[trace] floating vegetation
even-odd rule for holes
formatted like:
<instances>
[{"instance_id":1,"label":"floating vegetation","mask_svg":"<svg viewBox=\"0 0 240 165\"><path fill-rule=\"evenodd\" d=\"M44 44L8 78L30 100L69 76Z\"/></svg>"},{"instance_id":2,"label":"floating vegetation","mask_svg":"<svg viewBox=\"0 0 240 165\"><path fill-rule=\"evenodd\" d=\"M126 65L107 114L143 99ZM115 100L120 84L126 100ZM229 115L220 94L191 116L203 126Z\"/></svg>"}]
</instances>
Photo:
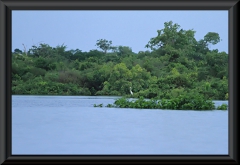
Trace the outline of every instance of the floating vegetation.
<instances>
[{"instance_id":1,"label":"floating vegetation","mask_svg":"<svg viewBox=\"0 0 240 165\"><path fill-rule=\"evenodd\" d=\"M151 99L147 100L142 97L136 100L131 100L131 102L128 98L124 97L117 99L113 104L109 104L105 107L127 108L131 108L148 109L163 109L182 110L215 110L213 109L222 110L227 110L227 105L225 104L220 105L222 106L215 107L213 101L207 100L203 97L199 95L192 97L185 95L180 95L180 96L170 99L160 99L162 100L155 99ZM102 103L101 106L99 107L102 107Z\"/></svg>"},{"instance_id":2,"label":"floating vegetation","mask_svg":"<svg viewBox=\"0 0 240 165\"><path fill-rule=\"evenodd\" d=\"M109 104L105 107L114 107L114 105L110 104Z\"/></svg>"},{"instance_id":3,"label":"floating vegetation","mask_svg":"<svg viewBox=\"0 0 240 165\"><path fill-rule=\"evenodd\" d=\"M227 110L228 105L226 104L222 104L222 105L217 107L217 110Z\"/></svg>"},{"instance_id":4,"label":"floating vegetation","mask_svg":"<svg viewBox=\"0 0 240 165\"><path fill-rule=\"evenodd\" d=\"M94 107L103 107L103 104L98 104L100 105L94 104Z\"/></svg>"}]
</instances>

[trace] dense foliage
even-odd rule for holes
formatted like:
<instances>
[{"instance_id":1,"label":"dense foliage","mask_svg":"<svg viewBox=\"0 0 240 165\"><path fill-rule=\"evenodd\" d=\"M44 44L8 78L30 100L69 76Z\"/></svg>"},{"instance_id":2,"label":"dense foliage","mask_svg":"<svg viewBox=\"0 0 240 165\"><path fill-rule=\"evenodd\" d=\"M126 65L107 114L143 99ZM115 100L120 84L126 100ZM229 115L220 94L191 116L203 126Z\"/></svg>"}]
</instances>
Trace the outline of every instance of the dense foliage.
<instances>
[{"instance_id":1,"label":"dense foliage","mask_svg":"<svg viewBox=\"0 0 240 165\"><path fill-rule=\"evenodd\" d=\"M211 32L207 33L204 38L198 41L194 37L195 31L180 29L180 25L169 22L165 22L163 30L157 30L157 36L150 39L146 46L152 51L141 51L137 53L132 52L131 48L127 46L112 46L112 42L105 39L98 40L95 44L99 50L95 49L88 52L84 52L78 49L74 50L66 50L66 45L60 45L56 47L52 47L47 44L41 44L32 46L29 50L23 52L19 49L15 49L12 55L12 94L45 95L103 95L130 96L129 88L132 87L133 97L172 99L177 98L181 95L195 95L206 99L223 100L228 99L228 54L217 50L209 50L210 44L216 44L221 40L217 33ZM185 105L191 108L195 105Z\"/></svg>"}]
</instances>

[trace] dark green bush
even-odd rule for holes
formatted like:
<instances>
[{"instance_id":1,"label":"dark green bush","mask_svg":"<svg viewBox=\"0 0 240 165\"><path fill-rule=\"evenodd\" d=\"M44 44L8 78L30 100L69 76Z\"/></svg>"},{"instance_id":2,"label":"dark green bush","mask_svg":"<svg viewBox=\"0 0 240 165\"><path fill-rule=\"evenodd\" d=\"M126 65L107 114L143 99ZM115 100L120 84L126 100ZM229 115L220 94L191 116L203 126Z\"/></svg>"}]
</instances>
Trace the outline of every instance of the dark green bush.
<instances>
[{"instance_id":1,"label":"dark green bush","mask_svg":"<svg viewBox=\"0 0 240 165\"><path fill-rule=\"evenodd\" d=\"M30 68L29 72L33 74L33 75L37 77L40 76L44 76L46 74L46 70L45 70L41 68L31 67L33 68Z\"/></svg>"}]
</instances>

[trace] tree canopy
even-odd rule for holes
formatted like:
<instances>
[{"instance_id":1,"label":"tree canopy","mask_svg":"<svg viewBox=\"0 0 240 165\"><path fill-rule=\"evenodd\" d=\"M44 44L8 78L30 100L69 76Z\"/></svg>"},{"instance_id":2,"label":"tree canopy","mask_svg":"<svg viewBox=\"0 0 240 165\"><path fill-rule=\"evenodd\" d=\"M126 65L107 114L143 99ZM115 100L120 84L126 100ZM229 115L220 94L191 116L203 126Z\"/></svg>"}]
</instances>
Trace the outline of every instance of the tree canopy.
<instances>
[{"instance_id":1,"label":"tree canopy","mask_svg":"<svg viewBox=\"0 0 240 165\"><path fill-rule=\"evenodd\" d=\"M109 95L126 96L130 95L129 88L130 86L134 94L133 97L157 98L164 98L166 99L179 96L181 94L187 94L200 95L210 99L221 100L228 99L228 53L215 50L210 50L209 44L217 44L221 40L219 34L214 32L208 32L201 40L196 40L194 29L186 30L183 29L177 24L170 21L164 23L164 28L157 31L157 36L150 39L146 46L152 51L140 51L137 53L133 52L130 46L113 46L111 41L104 39L97 40L95 46L102 50L93 49L87 52L78 49L74 50L68 50L65 44L53 47L45 43L34 45L25 53L21 50L17 48L12 52L12 94L29 94L74 95Z\"/></svg>"}]
</instances>

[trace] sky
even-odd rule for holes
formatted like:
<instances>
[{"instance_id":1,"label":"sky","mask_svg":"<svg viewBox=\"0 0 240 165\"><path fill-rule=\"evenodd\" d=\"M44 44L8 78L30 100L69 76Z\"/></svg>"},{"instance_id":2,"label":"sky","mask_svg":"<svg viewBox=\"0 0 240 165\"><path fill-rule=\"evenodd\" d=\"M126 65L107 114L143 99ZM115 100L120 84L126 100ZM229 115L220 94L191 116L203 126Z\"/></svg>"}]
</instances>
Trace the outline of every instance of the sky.
<instances>
[{"instance_id":1,"label":"sky","mask_svg":"<svg viewBox=\"0 0 240 165\"><path fill-rule=\"evenodd\" d=\"M84 51L89 51L97 48L96 43L98 39L105 39L112 42L112 46L128 46L136 53L148 50L145 46L150 40L153 37L157 37L157 30L160 30L164 28L164 22L172 21L180 25L182 29L187 30L193 29L196 32L194 37L198 40L203 39L208 32L215 32L220 35L221 41L216 45L211 45L210 49L217 49L228 53L228 10L191 10L164 10L143 10L133 11L129 10L115 11L104 10L99 11L95 10L84 11L79 10L65 11L37 10L33 11L25 10L12 10L12 50L17 48L23 51L24 50L23 43L28 51L33 45L37 46L41 43L47 44L53 47L63 44L67 46L66 50L77 49Z\"/></svg>"}]
</instances>

